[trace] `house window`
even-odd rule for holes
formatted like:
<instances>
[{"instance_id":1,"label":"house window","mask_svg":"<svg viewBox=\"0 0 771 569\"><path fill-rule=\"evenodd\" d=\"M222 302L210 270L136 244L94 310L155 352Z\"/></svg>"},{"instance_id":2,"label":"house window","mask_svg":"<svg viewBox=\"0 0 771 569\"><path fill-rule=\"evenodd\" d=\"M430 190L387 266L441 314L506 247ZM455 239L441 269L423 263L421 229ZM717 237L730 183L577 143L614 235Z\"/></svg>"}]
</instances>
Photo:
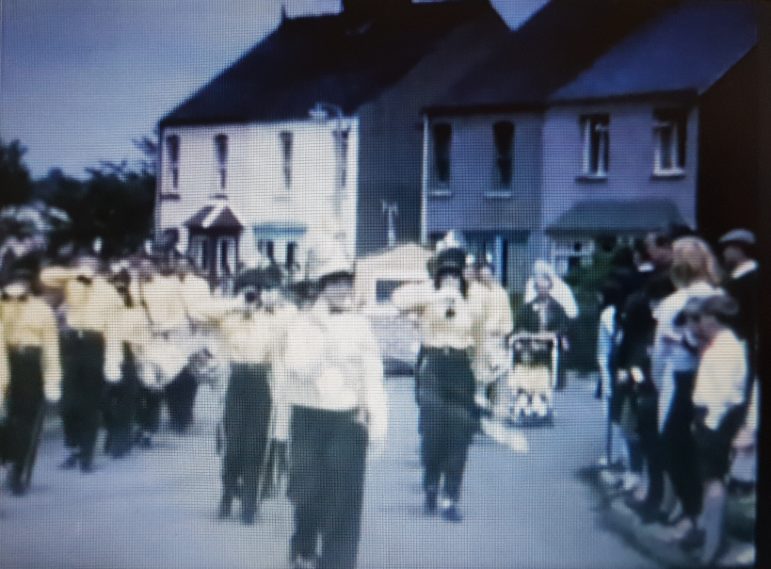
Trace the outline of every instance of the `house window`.
<instances>
[{"instance_id":1,"label":"house window","mask_svg":"<svg viewBox=\"0 0 771 569\"><path fill-rule=\"evenodd\" d=\"M166 147L168 163L168 173L171 179L171 185L174 190L178 189L179 177L179 161L180 139L179 135L170 135L166 137Z\"/></svg>"},{"instance_id":2,"label":"house window","mask_svg":"<svg viewBox=\"0 0 771 569\"><path fill-rule=\"evenodd\" d=\"M609 165L609 116L605 114L583 116L581 122L583 141L583 154L582 175L590 177L607 177Z\"/></svg>"},{"instance_id":3,"label":"house window","mask_svg":"<svg viewBox=\"0 0 771 569\"><path fill-rule=\"evenodd\" d=\"M294 268L296 263L297 243L295 242L288 242L286 248L286 253L285 264L286 268L290 270Z\"/></svg>"},{"instance_id":4,"label":"house window","mask_svg":"<svg viewBox=\"0 0 771 569\"><path fill-rule=\"evenodd\" d=\"M274 241L265 239L259 239L258 242L258 252L273 263L274 259Z\"/></svg>"},{"instance_id":5,"label":"house window","mask_svg":"<svg viewBox=\"0 0 771 569\"><path fill-rule=\"evenodd\" d=\"M654 175L679 175L684 173L685 165L687 121L686 111L682 110L656 110L654 114L654 124L653 128L654 138L654 162L653 169Z\"/></svg>"},{"instance_id":6,"label":"house window","mask_svg":"<svg viewBox=\"0 0 771 569\"><path fill-rule=\"evenodd\" d=\"M236 271L237 258L236 249L236 240L232 237L221 237L218 241L219 267L219 276L228 277L234 275Z\"/></svg>"},{"instance_id":7,"label":"house window","mask_svg":"<svg viewBox=\"0 0 771 569\"><path fill-rule=\"evenodd\" d=\"M433 135L434 165L434 172L436 180L441 183L447 183L450 179L450 156L452 132L451 125L447 123L438 123L433 125L432 131Z\"/></svg>"},{"instance_id":8,"label":"house window","mask_svg":"<svg viewBox=\"0 0 771 569\"><path fill-rule=\"evenodd\" d=\"M514 126L511 122L505 121L500 121L493 124L493 131L495 147L495 160L496 182L501 186L508 188L511 187L513 171L513 148Z\"/></svg>"},{"instance_id":9,"label":"house window","mask_svg":"<svg viewBox=\"0 0 771 569\"><path fill-rule=\"evenodd\" d=\"M279 133L282 153L283 167L283 174L285 186L287 190L291 188L292 170L293 142L293 133L288 131L283 131Z\"/></svg>"},{"instance_id":10,"label":"house window","mask_svg":"<svg viewBox=\"0 0 771 569\"><path fill-rule=\"evenodd\" d=\"M190 238L189 255L197 268L202 271L208 271L208 260L207 241L205 237L201 236L194 236Z\"/></svg>"},{"instance_id":11,"label":"house window","mask_svg":"<svg viewBox=\"0 0 771 569\"><path fill-rule=\"evenodd\" d=\"M348 145L350 130L348 129L335 129L333 132L336 147L338 154L337 159L339 160L338 181L340 187L345 188L347 181L347 167Z\"/></svg>"},{"instance_id":12,"label":"house window","mask_svg":"<svg viewBox=\"0 0 771 569\"><path fill-rule=\"evenodd\" d=\"M577 239L573 241L570 240L560 241L553 244L552 256L554 269L558 275L563 276L580 267L587 267L591 266L595 250L595 244L593 239Z\"/></svg>"},{"instance_id":13,"label":"house window","mask_svg":"<svg viewBox=\"0 0 771 569\"><path fill-rule=\"evenodd\" d=\"M214 139L216 156L221 190L226 188L227 176L228 148L228 136L224 134L217 134Z\"/></svg>"}]
</instances>

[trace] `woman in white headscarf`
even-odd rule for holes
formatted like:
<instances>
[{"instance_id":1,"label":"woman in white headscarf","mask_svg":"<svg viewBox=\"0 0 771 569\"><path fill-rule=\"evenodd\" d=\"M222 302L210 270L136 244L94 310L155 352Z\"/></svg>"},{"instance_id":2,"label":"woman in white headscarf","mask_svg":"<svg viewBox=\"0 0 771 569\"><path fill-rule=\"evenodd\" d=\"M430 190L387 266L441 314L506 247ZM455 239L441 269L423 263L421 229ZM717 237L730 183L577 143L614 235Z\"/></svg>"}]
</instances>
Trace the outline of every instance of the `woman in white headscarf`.
<instances>
[{"instance_id":1,"label":"woman in white headscarf","mask_svg":"<svg viewBox=\"0 0 771 569\"><path fill-rule=\"evenodd\" d=\"M537 260L534 264L531 275L526 284L524 303L531 303L537 296L535 284L536 278L540 276L547 276L551 280L552 286L550 296L561 305L566 315L570 319L575 319L578 315L578 308L572 291L568 285L558 276L550 264L543 260Z\"/></svg>"}]
</instances>

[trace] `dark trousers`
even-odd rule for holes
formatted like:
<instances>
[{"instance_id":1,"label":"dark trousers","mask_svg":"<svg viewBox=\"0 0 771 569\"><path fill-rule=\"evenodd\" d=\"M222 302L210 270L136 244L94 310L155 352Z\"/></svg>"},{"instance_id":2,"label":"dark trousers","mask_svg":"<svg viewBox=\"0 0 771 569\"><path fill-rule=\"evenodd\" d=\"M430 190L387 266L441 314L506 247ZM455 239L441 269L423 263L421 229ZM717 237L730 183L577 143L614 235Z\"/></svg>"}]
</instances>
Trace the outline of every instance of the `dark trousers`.
<instances>
[{"instance_id":1,"label":"dark trousers","mask_svg":"<svg viewBox=\"0 0 771 569\"><path fill-rule=\"evenodd\" d=\"M180 373L165 389L165 396L172 429L180 433L184 432L192 422L193 416L193 409L198 387L198 382L186 366Z\"/></svg>"},{"instance_id":2,"label":"dark trousers","mask_svg":"<svg viewBox=\"0 0 771 569\"><path fill-rule=\"evenodd\" d=\"M61 347L63 374L61 409L66 445L79 454L82 466L90 466L93 458L94 448L101 419L100 415L104 389L103 369L104 365L104 341L102 335L94 332L81 332L66 330L61 334Z\"/></svg>"},{"instance_id":3,"label":"dark trousers","mask_svg":"<svg viewBox=\"0 0 771 569\"><path fill-rule=\"evenodd\" d=\"M422 426L421 435L421 457L424 469L423 486L427 492L438 493L440 482L444 476L443 494L452 500L458 500L469 446L479 425L474 398L476 386L468 354L463 350L426 348L420 375L419 400Z\"/></svg>"},{"instance_id":4,"label":"dark trousers","mask_svg":"<svg viewBox=\"0 0 771 569\"><path fill-rule=\"evenodd\" d=\"M9 349L8 356L10 379L8 394L8 413L5 431L5 458L12 464L11 481L14 485L21 484L22 473L26 465L35 458L31 455L37 443L36 423L39 419L43 403L43 384L40 348Z\"/></svg>"},{"instance_id":5,"label":"dark trousers","mask_svg":"<svg viewBox=\"0 0 771 569\"><path fill-rule=\"evenodd\" d=\"M638 406L638 424L639 444L647 469L649 483L645 500L646 504L652 508L659 508L663 497L664 481L663 472L664 468L660 436L658 430L658 418L657 397L655 393L640 398Z\"/></svg>"},{"instance_id":6,"label":"dark trousers","mask_svg":"<svg viewBox=\"0 0 771 569\"><path fill-rule=\"evenodd\" d=\"M451 405L444 407L432 405L424 407L424 419L421 452L424 469L423 484L424 490L435 494L439 492L442 475L444 479L442 491L443 495L456 502L459 498L468 451L475 429L465 416L465 409L453 409Z\"/></svg>"},{"instance_id":7,"label":"dark trousers","mask_svg":"<svg viewBox=\"0 0 771 569\"><path fill-rule=\"evenodd\" d=\"M352 569L355 565L358 547L366 456L367 434L365 427L355 421L355 412L340 412L294 407L291 422L291 457L289 495L294 507L294 533L291 540L291 556L313 557L317 550L317 540L321 538L321 553L318 569Z\"/></svg>"},{"instance_id":8,"label":"dark trousers","mask_svg":"<svg viewBox=\"0 0 771 569\"><path fill-rule=\"evenodd\" d=\"M120 383L109 385L106 390L104 410L104 421L108 436L106 449L114 459L124 456L130 451L132 444L132 427L135 414L136 404L139 388L139 384L134 359L129 347L124 344L124 362L122 368L122 375Z\"/></svg>"},{"instance_id":9,"label":"dark trousers","mask_svg":"<svg viewBox=\"0 0 771 569\"><path fill-rule=\"evenodd\" d=\"M258 484L269 440L269 434L271 407L271 395L267 377L269 369L268 365L233 364L226 399L224 417L225 448L222 472L223 494L230 500L236 493L241 482L242 514L253 515L256 507Z\"/></svg>"},{"instance_id":10,"label":"dark trousers","mask_svg":"<svg viewBox=\"0 0 771 569\"><path fill-rule=\"evenodd\" d=\"M140 430L144 433L150 434L158 431L160 420L160 411L163 392L154 390L148 388L139 384L135 406L135 421Z\"/></svg>"},{"instance_id":11,"label":"dark trousers","mask_svg":"<svg viewBox=\"0 0 771 569\"><path fill-rule=\"evenodd\" d=\"M701 511L703 491L696 446L692 431L694 412L692 396L695 379L695 372L677 373L675 379L676 384L672 404L661 435L664 463L675 493L681 504L684 512L687 516L695 518Z\"/></svg>"}]
</instances>

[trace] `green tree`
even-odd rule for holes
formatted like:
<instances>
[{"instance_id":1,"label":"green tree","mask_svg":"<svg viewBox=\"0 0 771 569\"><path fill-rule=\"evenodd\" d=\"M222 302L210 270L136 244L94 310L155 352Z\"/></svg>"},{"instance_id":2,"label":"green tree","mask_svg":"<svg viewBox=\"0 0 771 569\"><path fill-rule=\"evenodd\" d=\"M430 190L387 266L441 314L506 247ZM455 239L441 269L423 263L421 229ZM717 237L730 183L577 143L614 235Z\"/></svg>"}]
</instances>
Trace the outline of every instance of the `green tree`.
<instances>
[{"instance_id":1,"label":"green tree","mask_svg":"<svg viewBox=\"0 0 771 569\"><path fill-rule=\"evenodd\" d=\"M32 190L32 184L29 171L23 161L23 157L26 152L26 148L22 146L18 139L6 144L0 138L0 208L10 205L16 205L24 203L30 198Z\"/></svg>"}]
</instances>

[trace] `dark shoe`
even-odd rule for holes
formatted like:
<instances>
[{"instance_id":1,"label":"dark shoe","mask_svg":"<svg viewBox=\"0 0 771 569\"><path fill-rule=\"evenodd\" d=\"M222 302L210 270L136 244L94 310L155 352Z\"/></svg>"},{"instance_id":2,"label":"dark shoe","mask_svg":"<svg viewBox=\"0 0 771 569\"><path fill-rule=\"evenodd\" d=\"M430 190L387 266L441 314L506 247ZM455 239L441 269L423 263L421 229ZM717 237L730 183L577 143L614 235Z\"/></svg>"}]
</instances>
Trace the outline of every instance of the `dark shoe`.
<instances>
[{"instance_id":1,"label":"dark shoe","mask_svg":"<svg viewBox=\"0 0 771 569\"><path fill-rule=\"evenodd\" d=\"M218 509L217 517L221 520L229 518L231 514L233 496L229 494L225 494L221 499Z\"/></svg>"},{"instance_id":2,"label":"dark shoe","mask_svg":"<svg viewBox=\"0 0 771 569\"><path fill-rule=\"evenodd\" d=\"M424 506L423 510L425 514L431 516L436 514L437 510L437 493L433 491L427 491L425 497Z\"/></svg>"},{"instance_id":3,"label":"dark shoe","mask_svg":"<svg viewBox=\"0 0 771 569\"><path fill-rule=\"evenodd\" d=\"M698 528L692 528L679 542L680 548L687 552L692 551L701 547L704 545L705 537L704 531Z\"/></svg>"},{"instance_id":4,"label":"dark shoe","mask_svg":"<svg viewBox=\"0 0 771 569\"><path fill-rule=\"evenodd\" d=\"M65 470L74 469L78 465L79 457L79 453L73 451L58 467Z\"/></svg>"},{"instance_id":5,"label":"dark shoe","mask_svg":"<svg viewBox=\"0 0 771 569\"><path fill-rule=\"evenodd\" d=\"M446 521L458 523L463 521L463 517L457 505L454 503L446 508L442 510L442 518Z\"/></svg>"},{"instance_id":6,"label":"dark shoe","mask_svg":"<svg viewBox=\"0 0 771 569\"><path fill-rule=\"evenodd\" d=\"M95 470L93 465L90 461L88 462L82 462L80 466L80 469L81 473L86 474L90 474L94 472Z\"/></svg>"}]
</instances>

